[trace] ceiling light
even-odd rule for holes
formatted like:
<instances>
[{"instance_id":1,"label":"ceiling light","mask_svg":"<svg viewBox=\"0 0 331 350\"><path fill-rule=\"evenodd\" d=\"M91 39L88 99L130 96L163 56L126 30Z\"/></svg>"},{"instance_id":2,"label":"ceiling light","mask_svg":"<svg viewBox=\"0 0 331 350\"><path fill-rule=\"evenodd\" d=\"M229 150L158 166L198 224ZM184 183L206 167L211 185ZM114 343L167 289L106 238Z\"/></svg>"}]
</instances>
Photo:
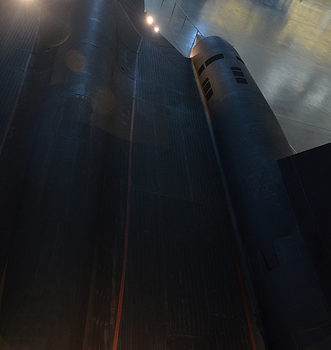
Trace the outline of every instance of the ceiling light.
<instances>
[{"instance_id":1,"label":"ceiling light","mask_svg":"<svg viewBox=\"0 0 331 350\"><path fill-rule=\"evenodd\" d=\"M152 16L148 16L146 19L147 23L150 25L152 25L154 21L154 18Z\"/></svg>"}]
</instances>

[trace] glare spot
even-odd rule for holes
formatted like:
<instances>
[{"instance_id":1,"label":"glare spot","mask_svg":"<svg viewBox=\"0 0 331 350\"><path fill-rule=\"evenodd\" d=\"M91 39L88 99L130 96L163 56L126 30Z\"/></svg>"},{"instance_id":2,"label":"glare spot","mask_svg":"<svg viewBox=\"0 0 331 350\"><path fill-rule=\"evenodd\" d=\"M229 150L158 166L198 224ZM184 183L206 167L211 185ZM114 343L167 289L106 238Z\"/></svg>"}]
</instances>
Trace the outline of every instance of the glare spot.
<instances>
[{"instance_id":1,"label":"glare spot","mask_svg":"<svg viewBox=\"0 0 331 350\"><path fill-rule=\"evenodd\" d=\"M157 34L160 30L161 29L157 26L156 27L155 25L154 30Z\"/></svg>"},{"instance_id":2,"label":"glare spot","mask_svg":"<svg viewBox=\"0 0 331 350\"><path fill-rule=\"evenodd\" d=\"M154 21L154 18L152 16L148 16L146 19L147 23L150 25L152 25Z\"/></svg>"},{"instance_id":3,"label":"glare spot","mask_svg":"<svg viewBox=\"0 0 331 350\"><path fill-rule=\"evenodd\" d=\"M66 59L65 57L67 67L72 71L76 73L81 73L86 70L87 66L87 61L83 54L77 50L70 50L66 55Z\"/></svg>"}]
</instances>

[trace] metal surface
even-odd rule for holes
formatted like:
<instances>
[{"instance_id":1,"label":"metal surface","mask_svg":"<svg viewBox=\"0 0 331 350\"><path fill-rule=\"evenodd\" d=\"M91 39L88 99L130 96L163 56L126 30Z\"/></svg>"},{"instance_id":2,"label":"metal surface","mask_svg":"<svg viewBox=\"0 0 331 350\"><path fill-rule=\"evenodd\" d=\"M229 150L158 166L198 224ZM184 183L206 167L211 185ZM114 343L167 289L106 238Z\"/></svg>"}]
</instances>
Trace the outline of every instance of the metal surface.
<instances>
[{"instance_id":1,"label":"metal surface","mask_svg":"<svg viewBox=\"0 0 331 350\"><path fill-rule=\"evenodd\" d=\"M23 85L23 81L29 64L33 47L36 41L39 27L39 8L34 4L29 4L22 1L7 1L5 0L0 2L0 107L0 153L3 147L4 141L7 137L8 133Z\"/></svg>"},{"instance_id":2,"label":"metal surface","mask_svg":"<svg viewBox=\"0 0 331 350\"><path fill-rule=\"evenodd\" d=\"M263 317L269 349L275 350L290 349L319 349L324 350L331 348L331 322L329 305L321 285L316 276L308 245L304 242L286 190L277 160L291 155L292 151L274 115L236 50L227 42L221 38L213 36L199 40L192 52L192 58L203 93L205 97L212 129L217 145L237 223L249 256L249 263Z\"/></svg>"},{"instance_id":3,"label":"metal surface","mask_svg":"<svg viewBox=\"0 0 331 350\"><path fill-rule=\"evenodd\" d=\"M331 208L331 185L329 180L331 175L331 163L329 162L331 151L331 143L285 158L279 162L287 189L299 222L301 229L305 236L305 238L311 248L315 262L317 268L327 296L330 298L331 294L331 281L328 277L328 273L331 262L331 242L330 238L331 230L331 218L330 214Z\"/></svg>"},{"instance_id":4,"label":"metal surface","mask_svg":"<svg viewBox=\"0 0 331 350\"><path fill-rule=\"evenodd\" d=\"M124 303L122 330L120 334L120 344L122 349L199 349L203 350L229 348L234 349L251 349L251 341L236 266L237 249L227 210L216 161L203 110L195 84L190 61L184 59L163 40L146 36L142 45L138 67L137 97L133 152L133 182L131 230L129 236L127 288ZM250 299L248 308L255 326L257 316ZM255 334L256 342L261 345L260 334ZM182 89L183 85L191 88Z\"/></svg>"},{"instance_id":5,"label":"metal surface","mask_svg":"<svg viewBox=\"0 0 331 350\"><path fill-rule=\"evenodd\" d=\"M103 1L50 3L42 11L51 10L53 22L49 19L42 22L39 41L32 56L18 105L0 156L1 177L0 181L1 205L1 286L0 332L1 340L9 349L78 349L83 347L91 272L93 267L96 242L102 239L102 221L99 217L103 184L103 170L109 163L104 159L108 144L117 143L99 126L106 124L109 111L107 88L111 79L111 69L114 58L113 22L108 22L107 13L113 10L114 3ZM55 25L57 18L65 19L71 30L63 36L62 26Z\"/></svg>"},{"instance_id":6,"label":"metal surface","mask_svg":"<svg viewBox=\"0 0 331 350\"><path fill-rule=\"evenodd\" d=\"M160 36L144 30L142 1L85 0L76 2L50 3L55 18L64 18L66 26L54 26L52 21L42 21L39 43L33 54L16 111L0 159L1 228L0 245L1 270L0 289L0 348L8 350L149 349L172 350L251 349L252 341L262 346L258 314L237 247L211 140L190 60L184 58Z\"/></svg>"},{"instance_id":7,"label":"metal surface","mask_svg":"<svg viewBox=\"0 0 331 350\"><path fill-rule=\"evenodd\" d=\"M177 0L177 5L171 19L174 0L146 0L147 12L156 13L156 17L160 16L161 32L187 55L188 42L193 43L196 32L193 27L186 30L181 30L185 15L205 35L219 35L234 45L247 65L254 78L276 115L291 145L299 152L331 141L331 101L329 97L331 90L331 2L327 0L197 0Z\"/></svg>"},{"instance_id":8,"label":"metal surface","mask_svg":"<svg viewBox=\"0 0 331 350\"><path fill-rule=\"evenodd\" d=\"M12 86L11 90L2 89L0 96L5 105L1 116L0 189L0 348L13 350L144 349L176 350L263 349L262 327L241 253L238 248L214 151L199 94L195 84L190 60L184 58L160 36L145 28L142 0L48 1L27 17L2 16L7 21L1 28L2 39L14 38L0 56L7 63L0 67L3 87ZM170 17L187 10L182 20L171 22L195 35L197 18L212 3L214 11L220 3L198 1L170 6ZM236 15L248 5L262 9L264 5L241 2L232 14ZM10 56L9 51L21 45L25 54ZM40 18L40 36L35 47L33 38L39 23ZM250 51L255 58L256 47L247 41ZM278 9L266 7L262 12L274 11ZM229 10L222 19L231 18ZM16 13L9 6L7 14ZM232 33L240 33L243 25ZM27 66L34 45L34 51Z\"/></svg>"}]
</instances>

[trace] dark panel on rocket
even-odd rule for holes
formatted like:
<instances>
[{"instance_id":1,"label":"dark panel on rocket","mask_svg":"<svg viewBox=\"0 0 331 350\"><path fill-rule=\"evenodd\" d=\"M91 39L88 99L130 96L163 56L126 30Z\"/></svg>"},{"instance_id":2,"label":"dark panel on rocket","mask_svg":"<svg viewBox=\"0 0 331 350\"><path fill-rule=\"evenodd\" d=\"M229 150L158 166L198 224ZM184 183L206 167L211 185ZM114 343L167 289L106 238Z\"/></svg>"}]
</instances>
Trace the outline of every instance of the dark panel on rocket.
<instances>
[{"instance_id":1,"label":"dark panel on rocket","mask_svg":"<svg viewBox=\"0 0 331 350\"><path fill-rule=\"evenodd\" d=\"M328 275L331 262L330 256L331 248L331 185L330 181L331 171L331 144L327 144L280 160L279 163L289 195L298 219L301 228L309 245L322 282L329 300L331 301L331 284Z\"/></svg>"}]
</instances>

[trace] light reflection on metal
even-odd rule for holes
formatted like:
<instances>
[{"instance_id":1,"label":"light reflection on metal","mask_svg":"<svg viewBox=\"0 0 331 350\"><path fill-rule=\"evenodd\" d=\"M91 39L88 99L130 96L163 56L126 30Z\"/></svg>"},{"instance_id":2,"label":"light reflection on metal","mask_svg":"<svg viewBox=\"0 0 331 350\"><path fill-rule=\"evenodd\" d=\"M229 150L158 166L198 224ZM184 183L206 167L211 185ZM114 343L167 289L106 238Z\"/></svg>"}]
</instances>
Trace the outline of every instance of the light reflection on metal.
<instances>
[{"instance_id":1,"label":"light reflection on metal","mask_svg":"<svg viewBox=\"0 0 331 350\"><path fill-rule=\"evenodd\" d=\"M331 122L330 118L331 102L330 98L331 78L331 9L330 0L209 0L145 0L145 8L151 12L162 29L162 35L185 56L190 56L190 46L194 46L196 40L197 28L205 35L218 35L233 43L254 75L259 86L282 125L290 143L300 152L331 141ZM175 9L174 2L178 2Z\"/></svg>"}]
</instances>

